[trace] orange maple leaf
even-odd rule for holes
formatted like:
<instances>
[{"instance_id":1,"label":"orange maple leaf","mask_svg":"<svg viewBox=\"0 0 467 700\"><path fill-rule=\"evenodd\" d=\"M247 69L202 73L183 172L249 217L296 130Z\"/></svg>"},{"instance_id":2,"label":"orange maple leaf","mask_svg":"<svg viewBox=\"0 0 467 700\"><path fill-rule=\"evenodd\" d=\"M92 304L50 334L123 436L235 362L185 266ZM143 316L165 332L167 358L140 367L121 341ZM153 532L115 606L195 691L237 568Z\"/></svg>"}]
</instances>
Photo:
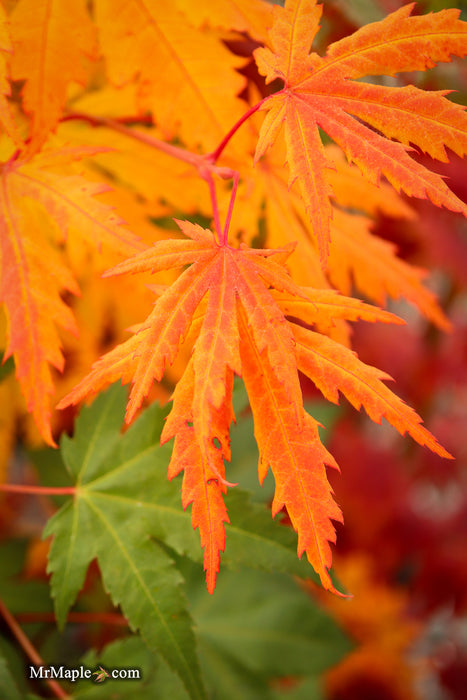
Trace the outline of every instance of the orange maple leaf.
<instances>
[{"instance_id":1,"label":"orange maple leaf","mask_svg":"<svg viewBox=\"0 0 467 700\"><path fill-rule=\"evenodd\" d=\"M271 249L232 248L226 243L218 244L212 232L192 223L177 221L187 239L161 241L111 269L107 274L155 271L188 265L173 285L161 290L152 312L131 338L96 361L90 374L57 406L63 408L119 378L132 383L125 421L131 421L155 381L161 381L166 365L173 362L192 325L196 331L192 357L173 394L173 406L162 433L161 442L176 437L169 469L170 479L184 469L182 500L185 507L192 502L192 522L200 531L209 592L213 591L225 540L224 522L229 522L222 497L227 487L223 460L230 460L229 427L234 418L231 401L234 374L243 376L250 399L260 456L259 477L262 483L270 466L276 482L273 516L285 506L298 536L298 554L306 553L326 589L335 591L328 571L331 564L330 542L336 540L332 520L342 519L326 476L326 466L338 467L319 439L317 422L303 410L298 368L311 376L328 399L334 400L340 389L358 409L363 404L371 418L379 423L384 415L400 432L408 431L413 438L444 457L449 455L420 424L422 420L380 381L385 375L359 362L349 350L286 319L287 314L310 325L332 318L398 321L392 314L329 291L300 288L290 278L284 265L293 248ZM327 364L320 358L318 338L332 351Z\"/></svg>"},{"instance_id":2,"label":"orange maple leaf","mask_svg":"<svg viewBox=\"0 0 467 700\"><path fill-rule=\"evenodd\" d=\"M5 303L8 324L6 348L4 358L14 355L17 376L27 404L44 439L50 444L55 444L51 435L49 396L54 390L49 364L62 371L64 365L58 327L77 334L76 326L71 310L60 297L64 290L79 295L79 288L59 251L59 245L65 241L69 233L87 241L94 246L107 245L129 254L140 247L137 239L122 226L123 222L110 207L94 199L94 195L107 190L107 186L90 182L78 175L57 174L56 169L95 152L97 149L71 147L46 150L32 158L18 153L0 167L0 301Z\"/></svg>"},{"instance_id":3,"label":"orange maple leaf","mask_svg":"<svg viewBox=\"0 0 467 700\"><path fill-rule=\"evenodd\" d=\"M284 83L284 89L268 98L261 107L268 110L262 126L255 156L256 162L273 143L284 123L291 184L297 178L319 247L322 263L326 261L330 237L329 224L332 214L327 169L334 166L324 150L319 131L320 127L340 146L350 160L355 162L370 181L377 182L383 173L395 188L415 197L428 198L435 204L467 215L467 206L451 192L440 176L427 169L409 156L409 143L413 143L433 157L443 161L447 160L445 145L461 156L467 151L467 116L462 106L445 100L446 91L426 92L414 87L388 87L358 81L364 76L391 75L401 71L424 70L441 61L449 61L452 54L462 56L466 53L467 23L458 20L459 10L446 10L425 16L409 17L413 4L402 7L381 21L366 25L352 35L330 45L324 58L308 50L318 30L321 8L314 0L287 0L284 7L274 6L274 22L270 33L272 49L259 47L254 53L259 70L268 83L279 77Z\"/></svg>"},{"instance_id":4,"label":"orange maple leaf","mask_svg":"<svg viewBox=\"0 0 467 700\"><path fill-rule=\"evenodd\" d=\"M372 219L356 213L358 209L372 214L380 210L394 217L415 218L415 214L388 182L377 185L367 182L356 166L347 164L337 146L325 148L325 153L335 161L336 171L328 171L328 178L332 183L335 201L332 206L331 237L326 269L320 266L318 245L307 217L302 199L294 188L288 189L286 175L281 167L284 159L282 144L277 143L274 150L274 157L270 154L259 163L252 198L250 181L243 187L245 204L258 216L264 208L267 225L267 243L273 246L296 241L298 254L291 260L291 274L295 281L317 287L325 287L330 283L345 295L351 292L352 284L370 300L379 305L385 305L388 296L394 298L403 297L416 305L421 313L445 331L450 325L432 292L423 285L424 271L398 258L394 245L371 234Z\"/></svg>"}]
</instances>

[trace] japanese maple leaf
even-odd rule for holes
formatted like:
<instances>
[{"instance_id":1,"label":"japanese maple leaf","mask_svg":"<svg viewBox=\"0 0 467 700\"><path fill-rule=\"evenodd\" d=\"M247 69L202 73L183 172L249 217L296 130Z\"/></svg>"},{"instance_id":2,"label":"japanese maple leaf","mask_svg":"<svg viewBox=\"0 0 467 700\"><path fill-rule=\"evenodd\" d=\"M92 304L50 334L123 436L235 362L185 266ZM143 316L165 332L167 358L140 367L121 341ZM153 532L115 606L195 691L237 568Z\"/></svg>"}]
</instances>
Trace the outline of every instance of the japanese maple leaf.
<instances>
[{"instance_id":1,"label":"japanese maple leaf","mask_svg":"<svg viewBox=\"0 0 467 700\"><path fill-rule=\"evenodd\" d=\"M249 217L251 208L258 217L263 210L267 226L267 244L272 247L294 240L297 244L297 253L290 261L291 275L296 282L318 287L332 285L344 294L350 294L353 284L372 302L382 306L386 303L387 297L396 298L404 297L415 305L431 321L446 331L450 326L433 293L423 285L424 271L398 258L394 245L375 236L371 233L372 220L366 216L356 214L358 209L372 213L381 210L394 217L415 218L415 214L388 183L382 183L378 186L369 183L355 166L347 164L341 153L341 159L336 157L337 146L325 148L326 157L330 151L337 170L328 171L334 190L333 214L330 228L331 238L326 270L320 266L318 244L305 211L303 200L294 187L288 188L286 175L281 167L283 160L282 148L275 147L274 152L263 158L257 167L257 176L254 182L247 181L243 195L247 211L242 217ZM244 230L247 222L241 220Z\"/></svg>"},{"instance_id":2,"label":"japanese maple leaf","mask_svg":"<svg viewBox=\"0 0 467 700\"><path fill-rule=\"evenodd\" d=\"M59 327L76 334L77 330L71 310L61 298L64 291L79 295L79 288L59 249L69 235L76 236L96 247L107 245L128 255L140 248L138 239L122 226L123 222L110 207L94 199L94 195L107 190L107 186L87 181L79 175L58 174L57 170L80 158L94 154L96 149L71 147L46 150L32 158L20 153L0 166L0 299L5 305L7 320L7 345L4 358L14 355L17 375L28 409L32 413L42 437L50 444L54 444L50 426L50 395L54 390L50 365L62 371L64 364L59 333Z\"/></svg>"},{"instance_id":3,"label":"japanese maple leaf","mask_svg":"<svg viewBox=\"0 0 467 700\"><path fill-rule=\"evenodd\" d=\"M404 6L381 21L364 26L352 35L330 45L324 58L308 50L319 28L321 9L314 0L286 0L285 7L274 6L274 21L270 33L272 49L259 47L254 53L259 70L268 83L277 78L284 82L284 88L267 99L261 108L269 110L262 126L255 156L257 161L275 140L284 123L291 183L297 179L319 246L322 262L326 261L329 242L329 224L332 213L326 169L334 167L323 147L318 128L323 129L359 167L371 182L377 182L382 173L395 188L415 197L428 198L436 205L467 214L467 206L452 193L442 179L410 157L410 142L440 161L447 161L445 146L462 156L467 150L467 117L463 107L445 99L446 91L427 92L412 86L391 87L360 82L363 76L390 75L403 71L424 70L441 61L449 61L452 54L462 56L467 52L467 23L458 20L459 10L446 10L425 16L410 17L413 4Z\"/></svg>"},{"instance_id":4,"label":"japanese maple leaf","mask_svg":"<svg viewBox=\"0 0 467 700\"><path fill-rule=\"evenodd\" d=\"M207 149L213 148L244 111L244 104L237 96L245 86L245 79L235 70L245 64L244 60L232 54L217 36L195 28L170 0L95 0L95 16L100 35L100 43L105 59L110 82L116 86L122 86L135 78L138 82L138 95L141 108L152 112L159 127L168 136L180 135L186 144L195 146L200 143Z\"/></svg>"},{"instance_id":5,"label":"japanese maple leaf","mask_svg":"<svg viewBox=\"0 0 467 700\"><path fill-rule=\"evenodd\" d=\"M184 507L192 503L192 525L200 529L208 591L213 592L225 539L224 523L228 518L222 496L229 484L225 479L224 460L230 460L229 427L234 418L231 402L234 375L242 375L249 395L260 456L259 477L262 483L270 466L274 475L276 487L272 510L274 516L285 506L298 536L298 556L305 552L327 589L335 591L330 577L331 553L329 542L336 540L332 520L342 520L326 476L326 466L338 467L320 441L317 422L303 410L298 368L307 373L332 402L340 389L358 409L363 404L371 418L379 423L384 415L401 433L408 431L414 439L442 455L449 456L421 424L421 419L379 380L386 376L358 361L348 349L318 333L297 326L297 318L310 325L334 318L396 321L391 314L327 290L300 289L288 275L285 264L293 248L271 249L232 248L226 243L219 244L211 232L192 223L177 222L187 239L161 241L110 270L108 274L161 270L188 265L172 285L156 291L160 294L149 317L136 330L131 338L102 357L87 376L59 405L60 409L118 379L132 383L125 420L129 423L156 381L162 380L166 365L174 362L183 339L195 329L192 357L173 394L173 406L162 433L161 442L176 438L169 468L170 479L183 470L182 500ZM322 349L316 337L324 343L324 352L331 352L328 364L322 359Z\"/></svg>"},{"instance_id":6,"label":"japanese maple leaf","mask_svg":"<svg viewBox=\"0 0 467 700\"><path fill-rule=\"evenodd\" d=\"M12 77L16 80L24 80L23 94L25 111L32 116L29 148L33 151L38 150L48 138L51 130L55 128L61 116L66 99L68 86L74 81L83 85L87 78L89 61L96 59L95 29L88 13L85 0L49 0L45 3L34 0L18 0L11 15L11 28L14 51L12 59Z\"/></svg>"}]
</instances>

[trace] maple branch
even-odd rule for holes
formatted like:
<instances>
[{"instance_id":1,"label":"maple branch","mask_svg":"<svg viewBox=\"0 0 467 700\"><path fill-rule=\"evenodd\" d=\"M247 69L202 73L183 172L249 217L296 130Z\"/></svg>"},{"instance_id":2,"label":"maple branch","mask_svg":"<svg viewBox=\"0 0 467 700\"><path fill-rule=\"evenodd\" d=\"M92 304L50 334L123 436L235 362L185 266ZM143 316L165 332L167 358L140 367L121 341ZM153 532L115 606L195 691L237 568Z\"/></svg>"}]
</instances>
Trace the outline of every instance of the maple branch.
<instances>
[{"instance_id":1,"label":"maple branch","mask_svg":"<svg viewBox=\"0 0 467 700\"><path fill-rule=\"evenodd\" d=\"M200 172L201 177L206 180L204 173L206 168L214 172L224 179L235 176L229 168L216 168L215 164L230 140L244 122L257 111L270 96L267 96L245 112L224 137L215 150L205 155L199 155L149 135L136 129L132 129L126 126L120 121L79 112L70 112L63 117L62 121L78 119L86 121L94 126L106 126L130 138L140 141L169 155L192 165Z\"/></svg>"},{"instance_id":2,"label":"maple branch","mask_svg":"<svg viewBox=\"0 0 467 700\"><path fill-rule=\"evenodd\" d=\"M7 484L0 484L0 491L25 494L50 495L74 495L76 491L76 487L46 487L29 485Z\"/></svg>"},{"instance_id":3,"label":"maple branch","mask_svg":"<svg viewBox=\"0 0 467 700\"><path fill-rule=\"evenodd\" d=\"M157 149L171 156L188 163L198 169L205 165L203 156L196 154L164 141L138 130L130 128L115 120L77 112L71 112L63 117L62 121L74 120L76 119L86 121L94 126L105 126L114 130L128 137L139 141L149 146Z\"/></svg>"},{"instance_id":4,"label":"maple branch","mask_svg":"<svg viewBox=\"0 0 467 700\"><path fill-rule=\"evenodd\" d=\"M14 617L0 598L0 612L12 633L31 662L36 666L45 666L43 659L41 657L29 639L25 634ZM56 697L66 699L70 697L68 693L53 679L44 679L50 689Z\"/></svg>"},{"instance_id":5,"label":"maple branch","mask_svg":"<svg viewBox=\"0 0 467 700\"><path fill-rule=\"evenodd\" d=\"M16 149L9 159L5 162L3 167L7 166L15 162L20 154L21 153L21 149L17 148L19 149Z\"/></svg>"},{"instance_id":6,"label":"maple branch","mask_svg":"<svg viewBox=\"0 0 467 700\"><path fill-rule=\"evenodd\" d=\"M94 126L106 126L128 137L136 140L150 147L155 148L196 168L201 178L206 181L209 188L216 232L220 242L222 235L213 173L222 179L229 179L234 177L234 171L227 167L220 167L216 166L210 155L200 155L161 140L146 133L128 127L118 121L112 119L97 117L83 113L72 112L63 117L62 121L77 119L84 120Z\"/></svg>"},{"instance_id":7,"label":"maple branch","mask_svg":"<svg viewBox=\"0 0 467 700\"><path fill-rule=\"evenodd\" d=\"M243 116L237 121L221 141L215 150L208 154L202 155L196 154L179 147L156 138L138 130L127 127L120 121L79 112L70 112L62 117L61 121L65 121L77 119L86 121L94 126L106 126L124 135L135 139L192 165L200 171L206 166L212 168L233 136L244 122L255 113L270 96L267 96L245 112ZM218 174L223 178L232 177L222 168Z\"/></svg>"},{"instance_id":8,"label":"maple branch","mask_svg":"<svg viewBox=\"0 0 467 700\"><path fill-rule=\"evenodd\" d=\"M230 201L228 210L225 222L224 229L222 237L222 245L227 245L228 236L228 232L232 215L239 179L239 173L235 171L233 178L233 183Z\"/></svg>"},{"instance_id":9,"label":"maple branch","mask_svg":"<svg viewBox=\"0 0 467 700\"><path fill-rule=\"evenodd\" d=\"M230 140L243 123L259 109L262 105L271 96L267 96L247 111L234 125L225 136L219 144L216 149L206 156L207 160L212 163L216 163L218 159L229 142Z\"/></svg>"}]
</instances>

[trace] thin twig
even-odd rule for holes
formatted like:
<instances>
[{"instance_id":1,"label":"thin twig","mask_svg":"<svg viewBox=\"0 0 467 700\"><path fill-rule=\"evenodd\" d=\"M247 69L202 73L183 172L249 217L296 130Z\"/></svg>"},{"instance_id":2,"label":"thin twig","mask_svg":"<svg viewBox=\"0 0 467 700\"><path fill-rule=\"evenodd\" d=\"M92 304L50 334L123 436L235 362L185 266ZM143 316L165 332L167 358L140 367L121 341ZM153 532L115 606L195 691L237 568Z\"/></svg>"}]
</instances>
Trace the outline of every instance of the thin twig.
<instances>
[{"instance_id":1,"label":"thin twig","mask_svg":"<svg viewBox=\"0 0 467 700\"><path fill-rule=\"evenodd\" d=\"M261 106L270 96L264 98L259 102L248 110L235 124L224 137L215 150L206 156L206 159L215 164L230 140L243 123L258 110Z\"/></svg>"},{"instance_id":2,"label":"thin twig","mask_svg":"<svg viewBox=\"0 0 467 700\"><path fill-rule=\"evenodd\" d=\"M41 657L31 642L25 634L13 616L0 598L0 612L12 633L31 662L36 666L45 666L43 659ZM69 694L53 679L44 679L47 684L53 693L57 698L66 699L70 698Z\"/></svg>"},{"instance_id":3,"label":"thin twig","mask_svg":"<svg viewBox=\"0 0 467 700\"><path fill-rule=\"evenodd\" d=\"M173 157L188 163L196 168L206 167L203 156L196 154L154 137L142 131L128 127L112 119L103 118L78 112L70 112L63 117L62 121L75 120L82 120L96 126L105 126L128 137L139 141L151 147L161 151Z\"/></svg>"},{"instance_id":4,"label":"thin twig","mask_svg":"<svg viewBox=\"0 0 467 700\"><path fill-rule=\"evenodd\" d=\"M217 234L218 242L221 243L222 237L222 231L220 221L219 214L216 191L214 179L209 172L204 178L208 185L210 193L213 215L216 233Z\"/></svg>"},{"instance_id":5,"label":"thin twig","mask_svg":"<svg viewBox=\"0 0 467 700\"><path fill-rule=\"evenodd\" d=\"M0 484L0 491L23 494L50 495L74 495L76 491L76 487L48 487L29 485L5 484Z\"/></svg>"},{"instance_id":6,"label":"thin twig","mask_svg":"<svg viewBox=\"0 0 467 700\"><path fill-rule=\"evenodd\" d=\"M77 119L86 121L92 125L108 127L128 137L139 141L191 165L196 168L201 178L206 181L209 189L216 233L220 244L226 245L231 216L239 179L239 173L227 167L220 167L216 165L217 160L232 137L244 122L259 109L267 98L265 98L245 112L245 113L228 132L214 151L206 155L200 155L184 149L156 138L144 132L126 126L118 121L78 112L70 112L63 117L62 121ZM222 179L234 179L229 209L223 232L220 221L214 176L216 175Z\"/></svg>"},{"instance_id":7,"label":"thin twig","mask_svg":"<svg viewBox=\"0 0 467 700\"><path fill-rule=\"evenodd\" d=\"M229 228L233 210L239 179L239 172L235 172L233 180L233 184L227 217L226 217L222 239L222 245L227 245L228 235Z\"/></svg>"}]
</instances>

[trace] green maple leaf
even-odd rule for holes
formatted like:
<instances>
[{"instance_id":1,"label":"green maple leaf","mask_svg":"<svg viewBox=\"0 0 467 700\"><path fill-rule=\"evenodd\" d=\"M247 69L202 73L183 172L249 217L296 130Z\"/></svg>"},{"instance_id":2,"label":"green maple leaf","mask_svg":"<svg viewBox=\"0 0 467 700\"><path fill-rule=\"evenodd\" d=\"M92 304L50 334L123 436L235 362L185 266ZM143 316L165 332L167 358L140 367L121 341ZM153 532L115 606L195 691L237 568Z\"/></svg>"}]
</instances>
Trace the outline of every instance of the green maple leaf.
<instances>
[{"instance_id":1,"label":"green maple leaf","mask_svg":"<svg viewBox=\"0 0 467 700\"><path fill-rule=\"evenodd\" d=\"M169 459L168 449L160 448L158 439L162 423L162 410L157 406L150 407L124 435L120 434L126 398L125 390L115 385L107 392L99 396L92 406L83 410L77 421L75 438L63 437L61 445L64 461L76 484L76 493L47 524L45 535L54 535L49 560L49 570L52 574L51 585L59 624L63 625L69 608L82 586L87 569L92 560L97 558L105 587L115 604L120 606L132 629L140 631L148 646L160 652L183 681L191 698L205 698L190 615L181 586L183 580L168 552L150 537L150 519L160 517L160 513L144 507L141 498L154 493L153 476L158 470L164 473ZM165 508L170 515L170 498L165 503ZM157 495L164 504L164 493Z\"/></svg>"},{"instance_id":2,"label":"green maple leaf","mask_svg":"<svg viewBox=\"0 0 467 700\"><path fill-rule=\"evenodd\" d=\"M170 457L171 446L160 446L160 435L166 410L153 403L122 436L121 430L127 397L126 390L116 384L80 412L73 438L63 437L60 444L63 460L77 491L48 522L43 536L53 535L48 571L52 573L51 586L58 622L63 627L69 608L74 602L83 584L87 569L93 559L97 559L105 587L115 604L120 606L132 629L139 631L150 649L159 653L182 680L191 698L205 698L204 688L198 661L197 644L183 589L184 578L179 568L180 557L199 563L203 558L197 533L193 530L190 511L181 509L179 480L167 481L167 467ZM304 578L313 575L307 562L297 560L295 534L290 528L279 528L272 522L269 510L262 504L251 503L249 495L237 488L229 492L226 502L234 526L227 525L227 545L223 563L237 570L240 565L269 572L287 572Z\"/></svg>"}]
</instances>

